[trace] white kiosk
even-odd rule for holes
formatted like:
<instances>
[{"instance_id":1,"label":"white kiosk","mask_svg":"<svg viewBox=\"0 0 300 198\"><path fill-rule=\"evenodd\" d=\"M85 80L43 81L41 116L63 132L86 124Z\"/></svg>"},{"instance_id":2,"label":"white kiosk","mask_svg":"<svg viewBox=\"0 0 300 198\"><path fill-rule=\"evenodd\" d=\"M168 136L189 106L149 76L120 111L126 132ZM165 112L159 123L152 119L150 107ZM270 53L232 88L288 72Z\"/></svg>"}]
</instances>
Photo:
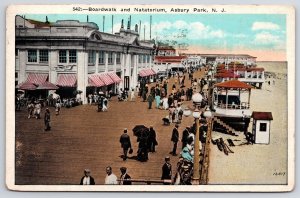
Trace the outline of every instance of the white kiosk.
<instances>
[{"instance_id":1,"label":"white kiosk","mask_svg":"<svg viewBox=\"0 0 300 198\"><path fill-rule=\"evenodd\" d=\"M253 120L253 124L252 131L254 139L254 143L259 144L269 144L270 142L270 128L271 120L273 120L272 113L270 112L253 112L252 115Z\"/></svg>"}]
</instances>

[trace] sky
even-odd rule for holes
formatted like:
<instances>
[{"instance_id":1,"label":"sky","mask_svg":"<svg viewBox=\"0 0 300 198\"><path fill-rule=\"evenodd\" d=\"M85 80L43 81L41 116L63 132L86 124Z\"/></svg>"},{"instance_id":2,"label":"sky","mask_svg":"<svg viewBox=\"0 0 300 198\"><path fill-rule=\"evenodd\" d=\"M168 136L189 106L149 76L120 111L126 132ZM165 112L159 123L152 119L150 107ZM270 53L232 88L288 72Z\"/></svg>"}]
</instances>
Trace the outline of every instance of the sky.
<instances>
[{"instance_id":1,"label":"sky","mask_svg":"<svg viewBox=\"0 0 300 198\"><path fill-rule=\"evenodd\" d=\"M208 53L212 54L223 53L250 54L248 55L256 56L258 61L286 61L286 15L278 14L167 14L152 14L151 38L155 40L173 45L177 48L178 52L187 53ZM99 30L103 32L103 16L105 16L104 32L112 33L112 27L114 32L118 32L120 28L122 19L124 19L124 25L126 29L129 15L119 14L113 15L113 26L112 23L112 15L95 14L93 15L88 15L89 22L94 22L99 26ZM135 24L141 24L140 39L150 40L150 14L131 14L131 29L134 29ZM78 20L82 22L87 22L87 15L48 14L48 19L51 23L57 20ZM25 15L27 19L32 19L45 21L46 15Z\"/></svg>"}]
</instances>

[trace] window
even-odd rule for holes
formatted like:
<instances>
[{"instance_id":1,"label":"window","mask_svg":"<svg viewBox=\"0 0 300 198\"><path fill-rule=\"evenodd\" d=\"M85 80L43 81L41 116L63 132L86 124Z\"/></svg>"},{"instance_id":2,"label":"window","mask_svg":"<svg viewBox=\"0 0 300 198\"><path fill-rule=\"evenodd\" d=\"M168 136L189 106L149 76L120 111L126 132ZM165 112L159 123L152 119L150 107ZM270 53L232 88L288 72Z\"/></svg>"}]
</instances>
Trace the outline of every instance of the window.
<instances>
[{"instance_id":1,"label":"window","mask_svg":"<svg viewBox=\"0 0 300 198\"><path fill-rule=\"evenodd\" d=\"M114 64L113 61L113 52L108 52L108 64Z\"/></svg>"},{"instance_id":2,"label":"window","mask_svg":"<svg viewBox=\"0 0 300 198\"><path fill-rule=\"evenodd\" d=\"M147 63L150 63L150 55L147 55Z\"/></svg>"},{"instance_id":3,"label":"window","mask_svg":"<svg viewBox=\"0 0 300 198\"><path fill-rule=\"evenodd\" d=\"M39 62L48 63L48 50L39 50Z\"/></svg>"},{"instance_id":4,"label":"window","mask_svg":"<svg viewBox=\"0 0 300 198\"><path fill-rule=\"evenodd\" d=\"M76 63L77 61L77 55L76 50L69 50L69 63Z\"/></svg>"},{"instance_id":5,"label":"window","mask_svg":"<svg viewBox=\"0 0 300 198\"><path fill-rule=\"evenodd\" d=\"M89 51L88 56L88 64L93 64L91 65L95 64L95 51Z\"/></svg>"},{"instance_id":6,"label":"window","mask_svg":"<svg viewBox=\"0 0 300 198\"><path fill-rule=\"evenodd\" d=\"M76 63L77 61L77 55L76 50L60 50L59 53L59 63Z\"/></svg>"},{"instance_id":7,"label":"window","mask_svg":"<svg viewBox=\"0 0 300 198\"><path fill-rule=\"evenodd\" d=\"M67 51L65 50L60 50L59 53L59 63L67 63Z\"/></svg>"},{"instance_id":8,"label":"window","mask_svg":"<svg viewBox=\"0 0 300 198\"><path fill-rule=\"evenodd\" d=\"M146 55L143 55L143 63L146 63Z\"/></svg>"},{"instance_id":9,"label":"window","mask_svg":"<svg viewBox=\"0 0 300 198\"><path fill-rule=\"evenodd\" d=\"M28 62L31 62L29 63L33 62L37 62L37 50L28 50Z\"/></svg>"},{"instance_id":10,"label":"window","mask_svg":"<svg viewBox=\"0 0 300 198\"><path fill-rule=\"evenodd\" d=\"M260 132L266 132L267 130L267 123L260 123Z\"/></svg>"},{"instance_id":11,"label":"window","mask_svg":"<svg viewBox=\"0 0 300 198\"><path fill-rule=\"evenodd\" d=\"M119 51L116 55L116 64L120 64L121 62L121 53Z\"/></svg>"},{"instance_id":12,"label":"window","mask_svg":"<svg viewBox=\"0 0 300 198\"><path fill-rule=\"evenodd\" d=\"M144 55L139 55L139 61L137 62L142 63L142 59L143 57L142 56Z\"/></svg>"},{"instance_id":13,"label":"window","mask_svg":"<svg viewBox=\"0 0 300 198\"><path fill-rule=\"evenodd\" d=\"M99 51L99 64L105 64L105 52L103 51Z\"/></svg>"},{"instance_id":14,"label":"window","mask_svg":"<svg viewBox=\"0 0 300 198\"><path fill-rule=\"evenodd\" d=\"M17 57L19 53L19 49L15 48L15 56Z\"/></svg>"},{"instance_id":15,"label":"window","mask_svg":"<svg viewBox=\"0 0 300 198\"><path fill-rule=\"evenodd\" d=\"M15 78L18 78L18 72L15 72Z\"/></svg>"}]
</instances>

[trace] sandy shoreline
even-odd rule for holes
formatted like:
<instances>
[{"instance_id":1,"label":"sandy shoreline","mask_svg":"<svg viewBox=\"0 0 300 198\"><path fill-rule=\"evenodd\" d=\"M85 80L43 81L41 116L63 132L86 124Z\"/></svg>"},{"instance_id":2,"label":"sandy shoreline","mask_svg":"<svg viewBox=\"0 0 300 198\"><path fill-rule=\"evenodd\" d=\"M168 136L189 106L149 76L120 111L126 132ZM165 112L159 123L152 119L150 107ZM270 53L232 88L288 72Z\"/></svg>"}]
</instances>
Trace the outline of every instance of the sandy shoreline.
<instances>
[{"instance_id":1,"label":"sandy shoreline","mask_svg":"<svg viewBox=\"0 0 300 198\"><path fill-rule=\"evenodd\" d=\"M287 128L287 79L284 78L284 75L280 75L280 78L275 78L275 85L266 83L265 82L261 90L257 89L253 89L251 93L251 111L263 111L272 112L273 118L274 119L271 123L270 145L259 144L230 147L234 152L234 153L227 156L222 152L218 150L217 146L211 145L209 176L209 184L287 184L288 151L287 148L288 133ZM266 72L273 72L279 74L286 74L287 70L287 65L283 62L258 62L258 67L264 67ZM216 135L222 136L225 140L228 138L240 140L233 142L238 145L246 141L242 133L237 137L225 135L217 132L213 132L213 136ZM252 131L252 121L251 121L248 131ZM282 175L278 175L277 173L282 173Z\"/></svg>"}]
</instances>

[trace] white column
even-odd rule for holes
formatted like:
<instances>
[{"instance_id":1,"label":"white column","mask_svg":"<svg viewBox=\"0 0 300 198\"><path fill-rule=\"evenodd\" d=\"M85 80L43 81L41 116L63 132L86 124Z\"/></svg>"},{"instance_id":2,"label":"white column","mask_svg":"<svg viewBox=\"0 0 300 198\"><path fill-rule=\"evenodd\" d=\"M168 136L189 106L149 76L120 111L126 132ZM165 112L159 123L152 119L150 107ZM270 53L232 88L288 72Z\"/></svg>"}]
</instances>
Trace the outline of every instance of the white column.
<instances>
[{"instance_id":1,"label":"white column","mask_svg":"<svg viewBox=\"0 0 300 198\"><path fill-rule=\"evenodd\" d=\"M105 72L108 72L108 52L104 52L105 56L105 61L104 59L105 67Z\"/></svg>"},{"instance_id":2,"label":"white column","mask_svg":"<svg viewBox=\"0 0 300 198\"><path fill-rule=\"evenodd\" d=\"M77 58L78 56L77 65L77 89L82 91L81 97L83 101L83 104L86 104L87 102L86 93L86 89L88 82L88 53L84 51L77 51Z\"/></svg>"},{"instance_id":3,"label":"white column","mask_svg":"<svg viewBox=\"0 0 300 198\"><path fill-rule=\"evenodd\" d=\"M118 87L123 89L124 87L124 79L125 67L126 63L125 58L125 54L122 53L121 56L121 78L122 80L119 85L120 86Z\"/></svg>"},{"instance_id":4,"label":"white column","mask_svg":"<svg viewBox=\"0 0 300 198\"><path fill-rule=\"evenodd\" d=\"M25 50L21 50L20 48L19 53L19 77L18 75L19 82L18 82L19 84L25 81L26 79L26 71L27 55L27 51Z\"/></svg>"},{"instance_id":5,"label":"white column","mask_svg":"<svg viewBox=\"0 0 300 198\"><path fill-rule=\"evenodd\" d=\"M97 52L96 50L95 55L95 73L98 73L99 71L99 51Z\"/></svg>"},{"instance_id":6,"label":"white column","mask_svg":"<svg viewBox=\"0 0 300 198\"><path fill-rule=\"evenodd\" d=\"M131 83L131 88L135 89L135 88L137 84L137 77L138 79L137 74L137 55L132 55L133 57L133 64L132 62L133 66L133 71Z\"/></svg>"},{"instance_id":7,"label":"white column","mask_svg":"<svg viewBox=\"0 0 300 198\"><path fill-rule=\"evenodd\" d=\"M58 50L50 50L49 53L49 60L48 58L49 62L49 82L54 83L56 83L57 79L57 73L56 68L58 64Z\"/></svg>"}]
</instances>

